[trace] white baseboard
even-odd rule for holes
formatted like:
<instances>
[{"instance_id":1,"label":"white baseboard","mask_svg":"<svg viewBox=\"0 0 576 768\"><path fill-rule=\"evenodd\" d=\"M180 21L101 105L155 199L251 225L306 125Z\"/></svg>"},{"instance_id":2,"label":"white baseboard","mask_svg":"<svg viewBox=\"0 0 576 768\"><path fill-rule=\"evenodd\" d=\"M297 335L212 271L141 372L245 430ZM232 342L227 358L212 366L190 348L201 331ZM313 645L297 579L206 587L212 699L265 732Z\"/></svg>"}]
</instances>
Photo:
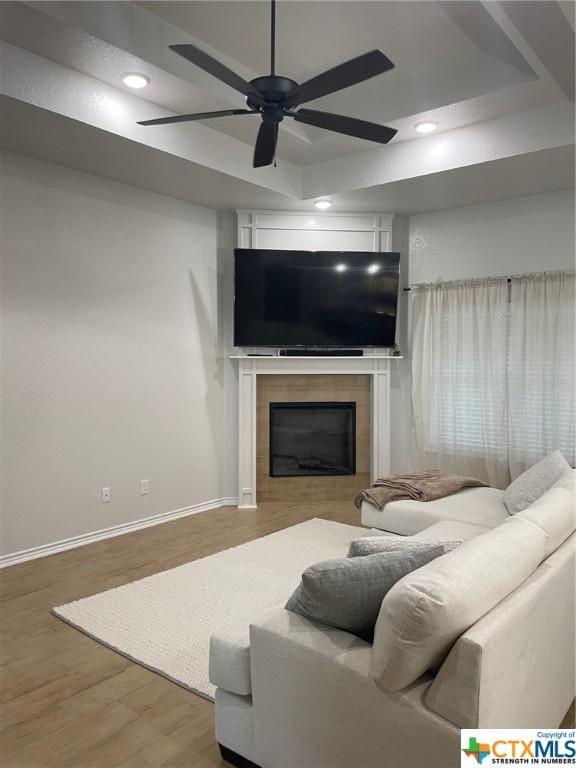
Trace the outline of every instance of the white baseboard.
<instances>
[{"instance_id":1,"label":"white baseboard","mask_svg":"<svg viewBox=\"0 0 576 768\"><path fill-rule=\"evenodd\" d=\"M239 503L237 498L226 497L155 515L139 520L121 524L97 531L83 534L63 540L6 555L0 556L0 568L18 564L39 558L55 554L140 530L191 515L225 506L235 506Z\"/></svg>"}]
</instances>

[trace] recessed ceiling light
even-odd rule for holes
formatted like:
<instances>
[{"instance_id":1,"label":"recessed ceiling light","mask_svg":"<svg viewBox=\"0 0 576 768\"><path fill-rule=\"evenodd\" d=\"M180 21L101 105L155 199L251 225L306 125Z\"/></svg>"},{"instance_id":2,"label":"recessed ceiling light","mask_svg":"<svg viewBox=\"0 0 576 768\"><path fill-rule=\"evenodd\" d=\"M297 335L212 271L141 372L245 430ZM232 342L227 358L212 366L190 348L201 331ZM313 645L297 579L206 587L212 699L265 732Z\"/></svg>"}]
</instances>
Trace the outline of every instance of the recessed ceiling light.
<instances>
[{"instance_id":1,"label":"recessed ceiling light","mask_svg":"<svg viewBox=\"0 0 576 768\"><path fill-rule=\"evenodd\" d=\"M326 210L332 207L333 203L331 200L327 199L319 199L321 200L316 200L314 203L315 207L316 207L321 210Z\"/></svg>"},{"instance_id":2,"label":"recessed ceiling light","mask_svg":"<svg viewBox=\"0 0 576 768\"><path fill-rule=\"evenodd\" d=\"M426 134L434 132L438 127L438 123L431 121L425 121L416 123L415 128L419 133Z\"/></svg>"},{"instance_id":3,"label":"recessed ceiling light","mask_svg":"<svg viewBox=\"0 0 576 768\"><path fill-rule=\"evenodd\" d=\"M123 83L127 86L134 89L141 89L146 87L150 82L150 78L146 75L135 73L128 73L123 76Z\"/></svg>"},{"instance_id":4,"label":"recessed ceiling light","mask_svg":"<svg viewBox=\"0 0 576 768\"><path fill-rule=\"evenodd\" d=\"M345 264L338 264L337 266L336 264L335 270L338 272L343 272L347 270L347 265Z\"/></svg>"}]
</instances>

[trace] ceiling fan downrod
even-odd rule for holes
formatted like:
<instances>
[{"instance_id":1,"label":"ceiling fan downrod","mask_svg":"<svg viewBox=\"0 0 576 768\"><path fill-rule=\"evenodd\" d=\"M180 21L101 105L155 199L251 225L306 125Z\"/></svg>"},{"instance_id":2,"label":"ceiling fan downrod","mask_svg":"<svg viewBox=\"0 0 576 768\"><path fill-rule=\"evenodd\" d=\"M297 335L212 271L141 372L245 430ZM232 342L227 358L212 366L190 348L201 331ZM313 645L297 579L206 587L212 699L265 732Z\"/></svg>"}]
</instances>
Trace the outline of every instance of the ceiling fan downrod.
<instances>
[{"instance_id":1,"label":"ceiling fan downrod","mask_svg":"<svg viewBox=\"0 0 576 768\"><path fill-rule=\"evenodd\" d=\"M275 59L276 37L276 0L271 0L271 70L270 74L273 75L275 74Z\"/></svg>"}]
</instances>

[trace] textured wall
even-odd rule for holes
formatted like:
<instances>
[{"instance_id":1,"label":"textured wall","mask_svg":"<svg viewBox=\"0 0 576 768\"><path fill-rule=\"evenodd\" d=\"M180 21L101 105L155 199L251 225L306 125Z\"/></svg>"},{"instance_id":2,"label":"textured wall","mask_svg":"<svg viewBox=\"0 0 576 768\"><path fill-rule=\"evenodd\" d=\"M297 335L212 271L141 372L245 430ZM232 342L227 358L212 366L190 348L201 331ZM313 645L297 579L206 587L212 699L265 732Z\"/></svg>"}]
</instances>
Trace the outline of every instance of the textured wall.
<instances>
[{"instance_id":1,"label":"textured wall","mask_svg":"<svg viewBox=\"0 0 576 768\"><path fill-rule=\"evenodd\" d=\"M12 552L218 498L223 495L223 365L217 308L218 282L219 231L215 212L137 189L15 155L3 157L2 240L3 381L2 552ZM101 487L112 486L112 503L100 503ZM150 495L140 496L140 480L150 479Z\"/></svg>"},{"instance_id":2,"label":"textured wall","mask_svg":"<svg viewBox=\"0 0 576 768\"><path fill-rule=\"evenodd\" d=\"M536 271L574 268L574 191L560 191L534 196L522 197L490 204L415 216L410 219L409 250L409 275L411 283L458 279L471 277L504 275Z\"/></svg>"}]
</instances>

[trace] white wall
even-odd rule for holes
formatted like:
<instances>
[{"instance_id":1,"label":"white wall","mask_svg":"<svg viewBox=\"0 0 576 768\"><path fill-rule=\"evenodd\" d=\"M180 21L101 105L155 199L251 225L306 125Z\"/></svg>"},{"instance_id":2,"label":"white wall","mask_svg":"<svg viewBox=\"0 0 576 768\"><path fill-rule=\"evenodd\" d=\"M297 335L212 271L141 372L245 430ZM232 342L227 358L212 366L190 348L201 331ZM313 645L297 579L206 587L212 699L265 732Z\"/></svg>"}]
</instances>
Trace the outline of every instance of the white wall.
<instances>
[{"instance_id":1,"label":"white wall","mask_svg":"<svg viewBox=\"0 0 576 768\"><path fill-rule=\"evenodd\" d=\"M3 388L2 553L9 553L223 497L224 365L218 315L218 268L231 244L231 225L212 211L71 170L14 155L3 156L2 235ZM112 503L100 503L101 487L112 486ZM150 495L140 496L140 480L150 479Z\"/></svg>"},{"instance_id":2,"label":"white wall","mask_svg":"<svg viewBox=\"0 0 576 768\"><path fill-rule=\"evenodd\" d=\"M238 367L229 357L233 352L234 279L234 248L236 244L236 215L232 213L219 213L219 241L223 244L219 249L219 323L223 354L224 400L223 412L225 428L222 459L224 468L223 491L224 496L237 498L238 492Z\"/></svg>"},{"instance_id":3,"label":"white wall","mask_svg":"<svg viewBox=\"0 0 576 768\"><path fill-rule=\"evenodd\" d=\"M409 275L411 283L427 282L477 277L506 275L537 271L574 268L574 192L568 190L512 199L490 204L421 215L411 217L409 239Z\"/></svg>"}]
</instances>

